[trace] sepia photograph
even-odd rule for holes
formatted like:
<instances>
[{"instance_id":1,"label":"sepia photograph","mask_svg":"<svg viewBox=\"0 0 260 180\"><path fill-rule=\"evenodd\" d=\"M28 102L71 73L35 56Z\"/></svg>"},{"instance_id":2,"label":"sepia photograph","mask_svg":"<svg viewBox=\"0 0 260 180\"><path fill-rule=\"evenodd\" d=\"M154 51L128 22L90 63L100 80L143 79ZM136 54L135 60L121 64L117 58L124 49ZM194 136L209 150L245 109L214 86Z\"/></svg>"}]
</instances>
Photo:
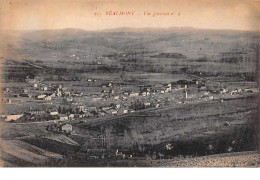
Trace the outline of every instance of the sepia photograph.
<instances>
[{"instance_id":1,"label":"sepia photograph","mask_svg":"<svg viewBox=\"0 0 260 180\"><path fill-rule=\"evenodd\" d=\"M260 167L259 99L260 21L260 0L171 0L48 0L0 0L0 167L146 167L173 168L210 167Z\"/></svg>"}]
</instances>

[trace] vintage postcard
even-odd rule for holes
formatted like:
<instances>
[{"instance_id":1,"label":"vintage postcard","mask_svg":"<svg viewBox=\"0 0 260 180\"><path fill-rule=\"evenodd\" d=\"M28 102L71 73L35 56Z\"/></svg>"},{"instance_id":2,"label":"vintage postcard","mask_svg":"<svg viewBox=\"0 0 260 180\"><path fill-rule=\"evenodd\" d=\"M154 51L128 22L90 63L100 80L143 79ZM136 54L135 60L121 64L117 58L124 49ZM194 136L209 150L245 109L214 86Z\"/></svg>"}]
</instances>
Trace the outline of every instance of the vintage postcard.
<instances>
[{"instance_id":1,"label":"vintage postcard","mask_svg":"<svg viewBox=\"0 0 260 180\"><path fill-rule=\"evenodd\" d=\"M259 67L260 49L259 42L260 14L260 0L250 0L129 0L0 0L0 167L7 167L260 167L259 146Z\"/></svg>"}]
</instances>

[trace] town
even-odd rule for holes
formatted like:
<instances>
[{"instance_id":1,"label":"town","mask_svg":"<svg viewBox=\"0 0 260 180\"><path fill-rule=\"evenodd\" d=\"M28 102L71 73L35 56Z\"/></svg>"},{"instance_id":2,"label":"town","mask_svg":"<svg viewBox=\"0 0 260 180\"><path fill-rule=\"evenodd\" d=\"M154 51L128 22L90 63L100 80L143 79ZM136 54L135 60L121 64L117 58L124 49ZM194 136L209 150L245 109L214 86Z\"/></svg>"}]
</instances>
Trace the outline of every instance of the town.
<instances>
[{"instance_id":1,"label":"town","mask_svg":"<svg viewBox=\"0 0 260 180\"><path fill-rule=\"evenodd\" d=\"M256 147L257 98L259 94L259 88L256 83L255 66L255 50L257 39L255 33L231 31L227 33L204 30L195 31L188 29L184 32L176 30L166 30L159 32L152 30L148 33L128 30L120 32L87 32L82 30L66 29L52 31L48 40L38 39L38 30L32 36L29 32L21 35L24 39L20 48L15 51L21 55L17 58L1 57L2 76L1 87L1 106L0 121L3 126L1 130L1 138L6 145L2 151L6 152L6 161L19 165L26 162L28 166L97 166L153 166L169 160L177 161L225 153L230 154L243 151L254 151ZM18 152L7 152L9 146L15 147ZM247 41L237 37L246 37ZM9 154L14 156L13 160Z\"/></svg>"},{"instance_id":2,"label":"town","mask_svg":"<svg viewBox=\"0 0 260 180\"><path fill-rule=\"evenodd\" d=\"M178 104L196 103L202 101L217 101L222 102L226 99L230 98L259 92L259 88L254 88L254 87L242 89L231 89L227 88L222 84L218 82L207 81L200 78L191 81L183 80L164 84L150 85L139 85L135 87L136 91L133 91L123 87L124 85L111 82L104 83L92 78L87 79L88 86L95 86L99 91L92 94L71 90L61 84L51 84L32 78L28 77L25 79L26 85L24 88L14 89L8 87L4 87L2 91L4 95L2 102L9 105L16 104L24 105L29 104L32 102L46 105L47 109L37 109L37 107L28 106L29 108L21 110L15 114L7 114L1 115L1 118L6 121L18 123L45 121L71 121L84 119L85 120L106 117L120 116L142 110L153 108L161 108L171 106Z\"/></svg>"},{"instance_id":3,"label":"town","mask_svg":"<svg viewBox=\"0 0 260 180\"><path fill-rule=\"evenodd\" d=\"M10 123L21 124L42 123L46 123L46 130L51 133L56 134L64 134L65 136L78 135L74 129L75 125L83 123L93 122L102 120L107 121L111 119L138 115L141 112L152 111L172 107L181 106L185 104L195 104L203 102L213 102L222 103L227 100L239 98L253 95L259 92L259 88L251 87L247 84L244 88L231 88L227 84L204 79L199 76L192 75L193 80L179 80L161 84L146 84L140 85L121 83L99 79L87 78L83 79L88 87L95 87L95 92L92 93L73 89L73 87L67 87L63 84L56 82L51 83L37 76L31 78L29 74L24 80L24 85L21 87L5 87L1 90L3 95L2 102L7 106L22 106L22 109L18 110L15 114L1 114L1 120ZM110 143L107 139L107 131L99 133L93 133L85 139L87 146L83 145L81 149L81 154L76 155L84 159L126 159L139 157L144 155L139 152L125 150L122 152L115 148L111 148ZM166 143L164 151L154 152L150 155L153 159L170 158L174 157L166 151L172 151L173 148L171 143ZM72 81L77 82L83 81L75 77ZM224 126L231 125L227 121ZM182 154L175 157L178 158L182 157ZM76 58L75 54L69 57ZM189 158L189 155L184 156Z\"/></svg>"}]
</instances>

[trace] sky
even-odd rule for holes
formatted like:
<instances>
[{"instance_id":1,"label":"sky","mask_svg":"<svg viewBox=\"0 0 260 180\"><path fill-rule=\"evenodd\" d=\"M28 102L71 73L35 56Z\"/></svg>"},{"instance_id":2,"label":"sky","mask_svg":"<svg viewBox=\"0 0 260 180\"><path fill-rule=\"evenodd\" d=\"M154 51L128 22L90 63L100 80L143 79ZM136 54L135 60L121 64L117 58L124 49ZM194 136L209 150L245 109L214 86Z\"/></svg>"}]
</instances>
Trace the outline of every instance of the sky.
<instances>
[{"instance_id":1,"label":"sky","mask_svg":"<svg viewBox=\"0 0 260 180\"><path fill-rule=\"evenodd\" d=\"M159 27L163 28L174 27L190 27L212 29L226 29L249 30L259 30L260 14L260 0L130 0L43 0L0 0L0 29L9 30L29 30L52 29L75 28L87 30L98 30L125 27L143 28L146 27ZM116 11L133 13L133 15L107 15L107 11L116 12Z\"/></svg>"}]
</instances>

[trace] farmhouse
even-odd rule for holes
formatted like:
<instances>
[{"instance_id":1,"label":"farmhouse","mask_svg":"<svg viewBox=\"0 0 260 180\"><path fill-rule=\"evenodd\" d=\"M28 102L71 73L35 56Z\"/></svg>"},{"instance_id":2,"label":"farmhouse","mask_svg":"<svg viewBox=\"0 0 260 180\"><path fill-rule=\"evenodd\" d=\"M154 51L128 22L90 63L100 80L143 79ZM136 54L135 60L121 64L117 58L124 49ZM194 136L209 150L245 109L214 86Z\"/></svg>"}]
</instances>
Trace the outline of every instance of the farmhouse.
<instances>
[{"instance_id":1,"label":"farmhouse","mask_svg":"<svg viewBox=\"0 0 260 180\"><path fill-rule=\"evenodd\" d=\"M3 99L2 101L8 104L12 104L12 99Z\"/></svg>"},{"instance_id":2,"label":"farmhouse","mask_svg":"<svg viewBox=\"0 0 260 180\"><path fill-rule=\"evenodd\" d=\"M106 112L109 114L116 115L117 113L117 111L112 109L111 109Z\"/></svg>"},{"instance_id":3,"label":"farmhouse","mask_svg":"<svg viewBox=\"0 0 260 180\"><path fill-rule=\"evenodd\" d=\"M112 94L116 93L115 92L112 88L109 93Z\"/></svg>"},{"instance_id":4,"label":"farmhouse","mask_svg":"<svg viewBox=\"0 0 260 180\"><path fill-rule=\"evenodd\" d=\"M100 92L103 94L108 94L109 92L109 90L106 90L104 89Z\"/></svg>"},{"instance_id":5,"label":"farmhouse","mask_svg":"<svg viewBox=\"0 0 260 180\"><path fill-rule=\"evenodd\" d=\"M116 150L115 154L116 158L125 159L126 155L125 157L125 153L124 155L121 151L120 153L119 150Z\"/></svg>"},{"instance_id":6,"label":"farmhouse","mask_svg":"<svg viewBox=\"0 0 260 180\"><path fill-rule=\"evenodd\" d=\"M53 99L52 98L51 96L46 96L44 99L48 101Z\"/></svg>"},{"instance_id":7,"label":"farmhouse","mask_svg":"<svg viewBox=\"0 0 260 180\"><path fill-rule=\"evenodd\" d=\"M227 93L229 91L226 89L221 89L221 91L220 89L221 93Z\"/></svg>"},{"instance_id":8,"label":"farmhouse","mask_svg":"<svg viewBox=\"0 0 260 180\"><path fill-rule=\"evenodd\" d=\"M145 102L144 105L145 107L149 107L151 104L149 102Z\"/></svg>"},{"instance_id":9,"label":"farmhouse","mask_svg":"<svg viewBox=\"0 0 260 180\"><path fill-rule=\"evenodd\" d=\"M114 96L114 99L117 100L119 99L119 96Z\"/></svg>"},{"instance_id":10,"label":"farmhouse","mask_svg":"<svg viewBox=\"0 0 260 180\"><path fill-rule=\"evenodd\" d=\"M73 98L71 96L70 98L66 98L67 103L68 102L72 102L73 100Z\"/></svg>"},{"instance_id":11,"label":"farmhouse","mask_svg":"<svg viewBox=\"0 0 260 180\"><path fill-rule=\"evenodd\" d=\"M86 112L88 111L88 108L85 106L78 106L77 109L78 107L79 111Z\"/></svg>"},{"instance_id":12,"label":"farmhouse","mask_svg":"<svg viewBox=\"0 0 260 180\"><path fill-rule=\"evenodd\" d=\"M33 111L29 111L29 112L31 115L36 114L44 114L45 112L46 111L36 110L31 110Z\"/></svg>"},{"instance_id":13,"label":"farmhouse","mask_svg":"<svg viewBox=\"0 0 260 180\"><path fill-rule=\"evenodd\" d=\"M167 92L171 91L171 87L166 87L165 92Z\"/></svg>"},{"instance_id":14,"label":"farmhouse","mask_svg":"<svg viewBox=\"0 0 260 180\"><path fill-rule=\"evenodd\" d=\"M47 91L49 89L46 87L42 87L43 92L44 91Z\"/></svg>"},{"instance_id":15,"label":"farmhouse","mask_svg":"<svg viewBox=\"0 0 260 180\"><path fill-rule=\"evenodd\" d=\"M259 92L259 88L248 88L244 90L246 91L244 92L250 92L253 93L251 92L255 93Z\"/></svg>"},{"instance_id":16,"label":"farmhouse","mask_svg":"<svg viewBox=\"0 0 260 180\"><path fill-rule=\"evenodd\" d=\"M166 150L172 150L173 148L172 144L166 144L165 148L166 146Z\"/></svg>"},{"instance_id":17,"label":"farmhouse","mask_svg":"<svg viewBox=\"0 0 260 180\"><path fill-rule=\"evenodd\" d=\"M64 120L68 120L68 116L64 114L59 114L58 117L59 115L59 120L66 121Z\"/></svg>"},{"instance_id":18,"label":"farmhouse","mask_svg":"<svg viewBox=\"0 0 260 180\"><path fill-rule=\"evenodd\" d=\"M139 93L130 93L129 97L134 97L139 96Z\"/></svg>"},{"instance_id":19,"label":"farmhouse","mask_svg":"<svg viewBox=\"0 0 260 180\"><path fill-rule=\"evenodd\" d=\"M16 115L8 115L4 116L5 121L10 121L15 120L13 121L17 120L23 116L23 114L20 114Z\"/></svg>"},{"instance_id":20,"label":"farmhouse","mask_svg":"<svg viewBox=\"0 0 260 180\"><path fill-rule=\"evenodd\" d=\"M203 93L205 94L203 95L209 95L209 92L207 91Z\"/></svg>"},{"instance_id":21,"label":"farmhouse","mask_svg":"<svg viewBox=\"0 0 260 180\"><path fill-rule=\"evenodd\" d=\"M75 115L74 114L70 114L69 117L70 120L74 119Z\"/></svg>"},{"instance_id":22,"label":"farmhouse","mask_svg":"<svg viewBox=\"0 0 260 180\"><path fill-rule=\"evenodd\" d=\"M48 112L51 114L49 115L54 115L52 116L57 115L58 115L58 111L56 110L52 110Z\"/></svg>"},{"instance_id":23,"label":"farmhouse","mask_svg":"<svg viewBox=\"0 0 260 180\"><path fill-rule=\"evenodd\" d=\"M58 87L56 95L59 97L62 96L62 92Z\"/></svg>"},{"instance_id":24,"label":"farmhouse","mask_svg":"<svg viewBox=\"0 0 260 180\"><path fill-rule=\"evenodd\" d=\"M87 116L84 114L80 114L76 116L79 118L83 118Z\"/></svg>"},{"instance_id":25,"label":"farmhouse","mask_svg":"<svg viewBox=\"0 0 260 180\"><path fill-rule=\"evenodd\" d=\"M237 93L237 90L233 90L229 93L232 95Z\"/></svg>"},{"instance_id":26,"label":"farmhouse","mask_svg":"<svg viewBox=\"0 0 260 180\"><path fill-rule=\"evenodd\" d=\"M61 131L63 131L67 133L71 132L73 129L72 125L68 124L64 124L66 125L61 126Z\"/></svg>"},{"instance_id":27,"label":"farmhouse","mask_svg":"<svg viewBox=\"0 0 260 180\"><path fill-rule=\"evenodd\" d=\"M54 97L57 95L54 93L50 93L50 95L48 96Z\"/></svg>"},{"instance_id":28,"label":"farmhouse","mask_svg":"<svg viewBox=\"0 0 260 180\"><path fill-rule=\"evenodd\" d=\"M109 106L107 107L102 107L101 110L103 111L107 111L113 108L114 107Z\"/></svg>"},{"instance_id":29,"label":"farmhouse","mask_svg":"<svg viewBox=\"0 0 260 180\"><path fill-rule=\"evenodd\" d=\"M47 95L41 94L37 96L37 99L42 100L44 100L46 96Z\"/></svg>"},{"instance_id":30,"label":"farmhouse","mask_svg":"<svg viewBox=\"0 0 260 180\"><path fill-rule=\"evenodd\" d=\"M10 89L9 88L5 88L3 91L3 93L9 93L10 91Z\"/></svg>"},{"instance_id":31,"label":"farmhouse","mask_svg":"<svg viewBox=\"0 0 260 180\"><path fill-rule=\"evenodd\" d=\"M70 96L71 92L70 94L70 91L66 91L62 94L65 96Z\"/></svg>"},{"instance_id":32,"label":"farmhouse","mask_svg":"<svg viewBox=\"0 0 260 180\"><path fill-rule=\"evenodd\" d=\"M207 97L210 99L208 100L213 100L215 98L212 96Z\"/></svg>"},{"instance_id":33,"label":"farmhouse","mask_svg":"<svg viewBox=\"0 0 260 180\"><path fill-rule=\"evenodd\" d=\"M149 92L142 92L141 95L143 96L147 96L147 93Z\"/></svg>"},{"instance_id":34,"label":"farmhouse","mask_svg":"<svg viewBox=\"0 0 260 180\"><path fill-rule=\"evenodd\" d=\"M163 94L166 92L163 90L161 90L160 93Z\"/></svg>"},{"instance_id":35,"label":"farmhouse","mask_svg":"<svg viewBox=\"0 0 260 180\"><path fill-rule=\"evenodd\" d=\"M167 84L163 84L163 86L167 88L171 88L172 87L171 83Z\"/></svg>"},{"instance_id":36,"label":"farmhouse","mask_svg":"<svg viewBox=\"0 0 260 180\"><path fill-rule=\"evenodd\" d=\"M102 86L103 88L108 87L112 87L112 83L110 82L108 83L106 83L102 84Z\"/></svg>"},{"instance_id":37,"label":"farmhouse","mask_svg":"<svg viewBox=\"0 0 260 180\"><path fill-rule=\"evenodd\" d=\"M21 90L22 93L28 93L28 90L26 89Z\"/></svg>"}]
</instances>

